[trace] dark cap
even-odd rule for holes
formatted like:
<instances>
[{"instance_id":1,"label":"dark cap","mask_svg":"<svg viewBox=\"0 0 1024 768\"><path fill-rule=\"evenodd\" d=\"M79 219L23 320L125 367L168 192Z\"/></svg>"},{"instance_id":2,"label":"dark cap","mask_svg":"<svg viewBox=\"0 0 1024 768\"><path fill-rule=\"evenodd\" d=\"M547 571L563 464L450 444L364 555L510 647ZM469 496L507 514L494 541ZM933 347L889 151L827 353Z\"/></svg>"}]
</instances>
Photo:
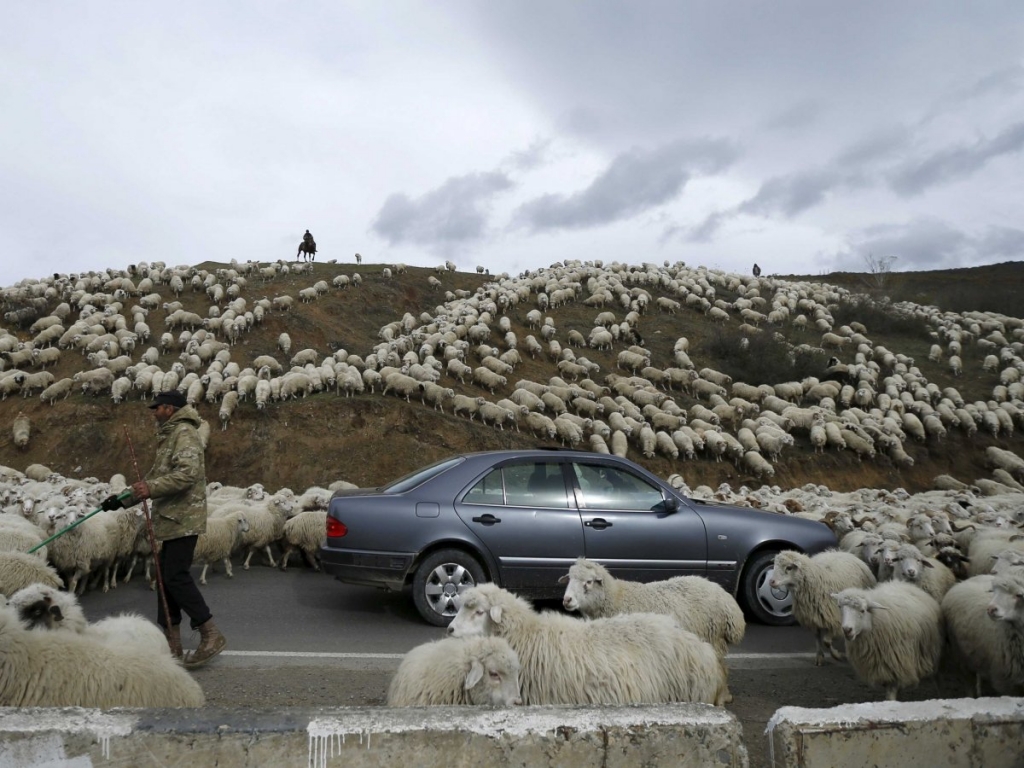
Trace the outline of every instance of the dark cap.
<instances>
[{"instance_id":1,"label":"dark cap","mask_svg":"<svg viewBox=\"0 0 1024 768\"><path fill-rule=\"evenodd\" d=\"M171 405L176 408L180 408L187 405L187 400L185 395L176 390L160 392L154 399L148 408L153 409L161 405Z\"/></svg>"}]
</instances>

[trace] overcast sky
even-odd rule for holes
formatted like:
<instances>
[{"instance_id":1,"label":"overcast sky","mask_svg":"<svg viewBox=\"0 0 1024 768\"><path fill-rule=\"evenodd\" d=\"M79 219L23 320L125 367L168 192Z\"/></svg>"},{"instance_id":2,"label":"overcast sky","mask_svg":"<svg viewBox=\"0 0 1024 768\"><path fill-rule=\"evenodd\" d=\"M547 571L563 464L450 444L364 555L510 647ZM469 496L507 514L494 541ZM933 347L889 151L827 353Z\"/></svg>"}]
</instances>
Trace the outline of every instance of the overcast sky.
<instances>
[{"instance_id":1,"label":"overcast sky","mask_svg":"<svg viewBox=\"0 0 1024 768\"><path fill-rule=\"evenodd\" d=\"M97 2L6 3L0 37L0 286L47 274L124 266L142 260L191 265L206 260L291 259L306 227L316 236L320 258L431 266L451 258L461 269L518 272L568 258L689 263L746 273L756 261L767 274L865 270L865 256L894 257L897 270L937 269L1024 259L1024 3L951 0L830 2L671 0L444 0L440 2Z\"/></svg>"}]
</instances>

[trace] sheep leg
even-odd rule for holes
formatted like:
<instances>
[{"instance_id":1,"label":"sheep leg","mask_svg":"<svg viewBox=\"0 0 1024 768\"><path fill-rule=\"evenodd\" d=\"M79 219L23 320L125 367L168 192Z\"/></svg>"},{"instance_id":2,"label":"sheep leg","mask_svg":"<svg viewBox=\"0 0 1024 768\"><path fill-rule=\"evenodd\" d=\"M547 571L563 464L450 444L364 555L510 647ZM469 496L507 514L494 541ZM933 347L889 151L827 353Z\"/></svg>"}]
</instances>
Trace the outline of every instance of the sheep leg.
<instances>
[{"instance_id":1,"label":"sheep leg","mask_svg":"<svg viewBox=\"0 0 1024 768\"><path fill-rule=\"evenodd\" d=\"M886 700L891 701L897 701L898 687L899 686L895 685L890 686L886 687Z\"/></svg>"},{"instance_id":2,"label":"sheep leg","mask_svg":"<svg viewBox=\"0 0 1024 768\"><path fill-rule=\"evenodd\" d=\"M815 666L822 667L824 660L824 652L825 648L822 636L822 632L819 630L815 632L816 649Z\"/></svg>"},{"instance_id":3,"label":"sheep leg","mask_svg":"<svg viewBox=\"0 0 1024 768\"><path fill-rule=\"evenodd\" d=\"M275 567L276 563L273 557L271 548L269 544L265 548L266 553L271 567Z\"/></svg>"},{"instance_id":4,"label":"sheep leg","mask_svg":"<svg viewBox=\"0 0 1024 768\"><path fill-rule=\"evenodd\" d=\"M286 545L283 551L280 564L280 568L282 571L286 570L287 564L290 557L292 553L293 549L290 545Z\"/></svg>"},{"instance_id":5,"label":"sheep leg","mask_svg":"<svg viewBox=\"0 0 1024 768\"><path fill-rule=\"evenodd\" d=\"M831 633L826 632L824 635L824 642L832 658L838 661L844 661L846 657L844 653L834 646Z\"/></svg>"},{"instance_id":6,"label":"sheep leg","mask_svg":"<svg viewBox=\"0 0 1024 768\"><path fill-rule=\"evenodd\" d=\"M320 571L320 567L317 561L315 554L308 550L302 547L302 553L308 565L315 571Z\"/></svg>"},{"instance_id":7,"label":"sheep leg","mask_svg":"<svg viewBox=\"0 0 1024 768\"><path fill-rule=\"evenodd\" d=\"M248 570L250 566L250 561L255 550L250 548L245 559L243 563L243 569Z\"/></svg>"},{"instance_id":8,"label":"sheep leg","mask_svg":"<svg viewBox=\"0 0 1024 768\"><path fill-rule=\"evenodd\" d=\"M230 558L224 558L225 569L226 571L226 576L229 578L233 578L232 566L231 563Z\"/></svg>"},{"instance_id":9,"label":"sheep leg","mask_svg":"<svg viewBox=\"0 0 1024 768\"><path fill-rule=\"evenodd\" d=\"M202 571L200 577L200 585L206 585L207 581L206 580L206 576L207 570L209 567L209 563L204 563Z\"/></svg>"}]
</instances>

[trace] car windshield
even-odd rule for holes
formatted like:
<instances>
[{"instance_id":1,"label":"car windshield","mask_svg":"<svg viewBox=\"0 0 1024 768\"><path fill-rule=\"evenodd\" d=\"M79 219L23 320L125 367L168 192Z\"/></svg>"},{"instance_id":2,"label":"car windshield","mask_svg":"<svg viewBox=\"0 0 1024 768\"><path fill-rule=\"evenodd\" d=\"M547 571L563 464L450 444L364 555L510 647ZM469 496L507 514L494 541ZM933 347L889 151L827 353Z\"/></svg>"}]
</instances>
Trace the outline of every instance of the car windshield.
<instances>
[{"instance_id":1,"label":"car windshield","mask_svg":"<svg viewBox=\"0 0 1024 768\"><path fill-rule=\"evenodd\" d=\"M447 459L417 470L383 487L381 491L386 494L396 494L406 492L414 488L454 466L464 461L464 457L455 457Z\"/></svg>"}]
</instances>

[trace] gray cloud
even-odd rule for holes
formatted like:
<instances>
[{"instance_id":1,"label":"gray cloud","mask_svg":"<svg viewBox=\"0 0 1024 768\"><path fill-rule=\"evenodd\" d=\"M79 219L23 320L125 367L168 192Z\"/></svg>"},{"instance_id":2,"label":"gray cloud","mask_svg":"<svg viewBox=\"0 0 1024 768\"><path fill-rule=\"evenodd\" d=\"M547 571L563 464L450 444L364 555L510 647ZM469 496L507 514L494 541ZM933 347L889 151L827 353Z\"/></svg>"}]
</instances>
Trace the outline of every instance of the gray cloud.
<instances>
[{"instance_id":1,"label":"gray cloud","mask_svg":"<svg viewBox=\"0 0 1024 768\"><path fill-rule=\"evenodd\" d=\"M489 204L495 196L512 188L514 184L504 173L493 171L450 178L436 189L414 199L403 193L394 193L387 198L372 225L371 230L393 245L408 243L430 246L454 245L478 239L484 235Z\"/></svg>"},{"instance_id":2,"label":"gray cloud","mask_svg":"<svg viewBox=\"0 0 1024 768\"><path fill-rule=\"evenodd\" d=\"M834 169L824 168L803 171L770 179L763 184L756 195L743 203L736 209L738 213L767 215L778 213L790 218L821 203L829 193L839 187L850 186L855 183L855 177L843 174Z\"/></svg>"},{"instance_id":3,"label":"gray cloud","mask_svg":"<svg viewBox=\"0 0 1024 768\"><path fill-rule=\"evenodd\" d=\"M1003 155L1019 152L1024 146L1024 122L1018 122L1008 127L991 140L980 140L973 145L946 148L923 159L905 163L893 170L888 177L890 187L899 194L906 196L919 194L931 186L966 178L984 167L990 160Z\"/></svg>"},{"instance_id":4,"label":"gray cloud","mask_svg":"<svg viewBox=\"0 0 1024 768\"><path fill-rule=\"evenodd\" d=\"M506 167L512 170L525 171L532 170L541 166L546 162L549 150L552 143L551 139L538 137L525 149L511 152L502 163L502 167Z\"/></svg>"},{"instance_id":5,"label":"gray cloud","mask_svg":"<svg viewBox=\"0 0 1024 768\"><path fill-rule=\"evenodd\" d=\"M768 118L764 125L765 129L769 130L790 131L807 128L815 123L824 112L824 104L818 99L805 99L793 105L779 113Z\"/></svg>"},{"instance_id":6,"label":"gray cloud","mask_svg":"<svg viewBox=\"0 0 1024 768\"><path fill-rule=\"evenodd\" d=\"M694 141L679 140L649 151L633 149L617 156L603 173L585 189L571 194L548 194L526 202L518 208L514 216L514 224L526 227L534 232L564 228L577 229L601 225L628 218L667 202L678 196L694 173L710 174L718 172L735 161L738 153L733 145L723 140L706 139Z\"/></svg>"},{"instance_id":7,"label":"gray cloud","mask_svg":"<svg viewBox=\"0 0 1024 768\"><path fill-rule=\"evenodd\" d=\"M1024 230L1004 227L989 227L977 235L960 230L937 218L920 218L905 224L888 224L869 227L851 236L849 247L835 257L837 268L849 270L863 270L866 256L870 254L876 257L894 256L893 269L901 271L932 270L955 268L1018 258L1024 250Z\"/></svg>"}]
</instances>

